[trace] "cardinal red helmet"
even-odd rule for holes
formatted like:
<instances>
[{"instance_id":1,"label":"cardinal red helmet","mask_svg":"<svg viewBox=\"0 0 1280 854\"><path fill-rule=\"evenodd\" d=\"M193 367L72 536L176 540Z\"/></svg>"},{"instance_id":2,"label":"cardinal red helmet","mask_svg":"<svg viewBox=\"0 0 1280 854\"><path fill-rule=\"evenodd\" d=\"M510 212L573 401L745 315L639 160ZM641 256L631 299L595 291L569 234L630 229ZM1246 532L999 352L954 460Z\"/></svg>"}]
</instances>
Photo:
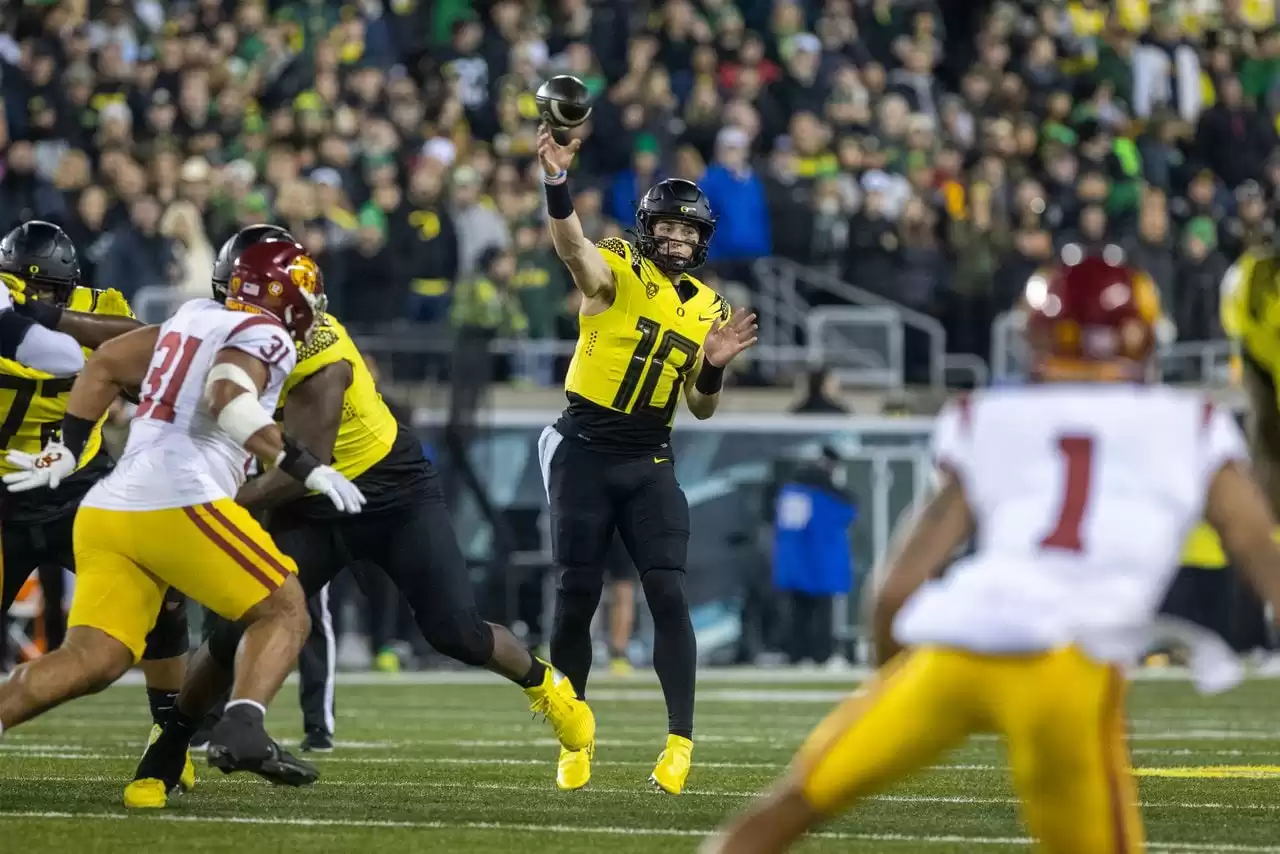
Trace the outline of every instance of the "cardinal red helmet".
<instances>
[{"instance_id":1,"label":"cardinal red helmet","mask_svg":"<svg viewBox=\"0 0 1280 854\"><path fill-rule=\"evenodd\" d=\"M296 341L307 342L323 316L327 306L322 274L316 263L299 244L283 241L268 241L246 247L234 263L228 283L226 308L269 315L284 324Z\"/></svg>"},{"instance_id":2,"label":"cardinal red helmet","mask_svg":"<svg viewBox=\"0 0 1280 854\"><path fill-rule=\"evenodd\" d=\"M1076 251L1075 263L1065 263L1032 276L1027 283L1022 304L1025 321L1024 333L1031 356L1031 375L1039 379L1144 380L1157 345L1162 318L1158 293L1149 276L1110 257L1109 250L1101 256L1084 256L1073 246L1063 252L1068 258Z\"/></svg>"}]
</instances>

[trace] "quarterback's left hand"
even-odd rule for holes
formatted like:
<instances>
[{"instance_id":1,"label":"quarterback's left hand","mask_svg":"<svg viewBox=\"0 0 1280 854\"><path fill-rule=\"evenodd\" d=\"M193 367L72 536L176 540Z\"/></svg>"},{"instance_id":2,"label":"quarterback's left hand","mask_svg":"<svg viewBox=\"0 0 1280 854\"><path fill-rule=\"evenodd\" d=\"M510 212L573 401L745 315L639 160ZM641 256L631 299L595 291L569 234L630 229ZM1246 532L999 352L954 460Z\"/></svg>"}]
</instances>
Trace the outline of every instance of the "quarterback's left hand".
<instances>
[{"instance_id":1,"label":"quarterback's left hand","mask_svg":"<svg viewBox=\"0 0 1280 854\"><path fill-rule=\"evenodd\" d=\"M704 358L713 366L721 368L726 367L736 356L757 343L758 324L756 314L751 311L745 314L732 316L726 325L717 320L706 336L704 343Z\"/></svg>"},{"instance_id":2,"label":"quarterback's left hand","mask_svg":"<svg viewBox=\"0 0 1280 854\"><path fill-rule=\"evenodd\" d=\"M65 478L76 471L77 459L65 445L55 441L45 446L37 456L19 451L9 451L6 456L9 463L19 468L19 470L3 476L3 482L9 492L22 492L44 487L56 489Z\"/></svg>"}]
</instances>

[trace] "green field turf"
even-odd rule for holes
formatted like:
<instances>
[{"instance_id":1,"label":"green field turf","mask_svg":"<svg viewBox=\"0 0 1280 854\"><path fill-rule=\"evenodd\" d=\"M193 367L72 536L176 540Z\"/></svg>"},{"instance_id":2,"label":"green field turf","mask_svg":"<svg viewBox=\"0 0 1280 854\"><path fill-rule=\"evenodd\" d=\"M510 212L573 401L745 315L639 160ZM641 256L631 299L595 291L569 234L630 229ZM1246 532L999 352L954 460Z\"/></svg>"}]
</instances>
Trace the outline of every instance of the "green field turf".
<instances>
[{"instance_id":1,"label":"green field turf","mask_svg":"<svg viewBox=\"0 0 1280 854\"><path fill-rule=\"evenodd\" d=\"M338 685L338 751L319 760L324 778L310 790L276 789L249 777L225 778L199 764L200 788L161 813L126 814L118 802L147 729L146 697L137 685L123 685L63 708L0 739L0 851L135 852L517 852L693 852L701 836L778 774L810 727L845 693L846 684L834 680L773 682L768 672L737 673L700 684L694 770L685 796L652 794L645 781L664 739L665 714L656 682L643 678L592 682L600 738L592 783L586 791L564 794L553 788L555 749L544 723L531 719L518 692L488 678L459 684L389 682ZM1280 681L1253 681L1220 698L1200 698L1183 681L1138 682L1132 692L1133 752L1153 851L1280 853ZM834 823L800 849L815 852L969 852L1027 849L996 740L975 740L939 765ZM296 743L300 721L292 687L286 688L268 720L275 736Z\"/></svg>"}]
</instances>

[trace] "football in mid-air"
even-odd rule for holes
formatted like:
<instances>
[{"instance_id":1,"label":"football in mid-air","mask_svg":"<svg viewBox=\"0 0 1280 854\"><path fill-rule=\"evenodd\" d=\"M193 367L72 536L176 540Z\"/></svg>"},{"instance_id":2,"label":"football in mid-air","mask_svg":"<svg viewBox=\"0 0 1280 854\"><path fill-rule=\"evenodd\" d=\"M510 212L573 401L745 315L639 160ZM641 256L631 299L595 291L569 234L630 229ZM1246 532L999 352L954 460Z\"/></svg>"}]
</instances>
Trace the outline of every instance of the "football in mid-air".
<instances>
[{"instance_id":1,"label":"football in mid-air","mask_svg":"<svg viewBox=\"0 0 1280 854\"><path fill-rule=\"evenodd\" d=\"M588 89L582 81L572 75L561 75L550 78L538 88L535 97L536 103L540 116L556 129L567 129L577 127L588 119L592 110Z\"/></svg>"}]
</instances>

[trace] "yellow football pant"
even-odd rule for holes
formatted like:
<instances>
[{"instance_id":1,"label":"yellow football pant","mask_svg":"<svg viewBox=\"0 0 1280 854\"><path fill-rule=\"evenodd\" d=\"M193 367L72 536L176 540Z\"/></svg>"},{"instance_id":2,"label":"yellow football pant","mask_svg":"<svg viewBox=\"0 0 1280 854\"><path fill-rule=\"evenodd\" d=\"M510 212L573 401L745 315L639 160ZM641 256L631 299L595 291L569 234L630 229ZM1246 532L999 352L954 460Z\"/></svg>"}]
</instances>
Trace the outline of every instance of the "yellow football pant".
<instances>
[{"instance_id":1,"label":"yellow football pant","mask_svg":"<svg viewBox=\"0 0 1280 854\"><path fill-rule=\"evenodd\" d=\"M224 617L235 621L277 589L297 569L294 561L279 550L264 529L246 510L228 498L195 506L149 511L121 511L82 507L76 517L73 538L77 575L68 625L95 627L126 645L139 660L169 585Z\"/></svg>"},{"instance_id":2,"label":"yellow football pant","mask_svg":"<svg viewBox=\"0 0 1280 854\"><path fill-rule=\"evenodd\" d=\"M1006 737L1014 786L1023 804L1023 816L1030 832L1040 840L1040 851L1061 854L1133 854L1144 850L1144 834L1124 737L1124 680L1117 669L1092 660L1073 647L1024 657L980 655L952 649L925 647L895 657L865 688L831 713L803 745L794 766L805 798L819 812L830 815L929 764L974 733L993 732Z\"/></svg>"}]
</instances>

